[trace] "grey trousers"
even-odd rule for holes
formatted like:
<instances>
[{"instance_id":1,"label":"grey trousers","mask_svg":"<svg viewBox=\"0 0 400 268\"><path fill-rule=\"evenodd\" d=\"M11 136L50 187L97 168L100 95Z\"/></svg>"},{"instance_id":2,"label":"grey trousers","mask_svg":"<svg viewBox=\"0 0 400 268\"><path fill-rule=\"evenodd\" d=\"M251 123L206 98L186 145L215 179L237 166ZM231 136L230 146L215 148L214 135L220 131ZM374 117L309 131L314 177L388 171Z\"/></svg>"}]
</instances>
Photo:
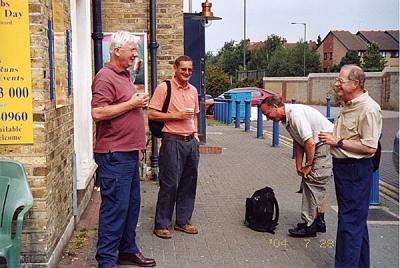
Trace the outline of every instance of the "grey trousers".
<instances>
[{"instance_id":1,"label":"grey trousers","mask_svg":"<svg viewBox=\"0 0 400 268\"><path fill-rule=\"evenodd\" d=\"M319 143L316 147L315 152L313 163L311 171L307 177L302 179L302 186L303 190L302 197L302 219L309 226L311 225L317 216L317 210L319 210L322 201L326 193L326 187L328 183L332 177L332 158L330 154L330 146L326 145L323 145Z\"/></svg>"},{"instance_id":2,"label":"grey trousers","mask_svg":"<svg viewBox=\"0 0 400 268\"><path fill-rule=\"evenodd\" d=\"M191 219L194 208L197 184L199 157L199 145L196 139L186 141L167 137L162 139L162 143L159 156L159 180L160 186L156 208L155 223L155 229L159 229L170 228L173 212L176 204L176 224L189 224Z\"/></svg>"}]
</instances>

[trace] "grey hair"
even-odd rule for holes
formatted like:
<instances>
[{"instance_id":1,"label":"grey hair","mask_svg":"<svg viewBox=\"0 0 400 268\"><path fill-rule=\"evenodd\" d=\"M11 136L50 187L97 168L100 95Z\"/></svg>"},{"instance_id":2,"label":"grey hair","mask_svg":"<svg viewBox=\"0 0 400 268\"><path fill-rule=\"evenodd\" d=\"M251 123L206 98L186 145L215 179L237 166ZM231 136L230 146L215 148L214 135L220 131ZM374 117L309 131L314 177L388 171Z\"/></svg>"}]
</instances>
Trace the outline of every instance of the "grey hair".
<instances>
[{"instance_id":1,"label":"grey hair","mask_svg":"<svg viewBox=\"0 0 400 268\"><path fill-rule=\"evenodd\" d=\"M277 105L279 107L284 106L284 104L281 97L280 96L276 96L272 95L274 96L269 96L264 99L261 103L261 104L265 104L269 107L273 107L273 105Z\"/></svg>"},{"instance_id":2,"label":"grey hair","mask_svg":"<svg viewBox=\"0 0 400 268\"><path fill-rule=\"evenodd\" d=\"M119 32L115 32L111 37L110 45L109 50L110 55L112 55L114 50L114 49L122 47L128 42L130 42L132 41L136 43L137 41L135 36L130 33L126 31L117 31Z\"/></svg>"},{"instance_id":3,"label":"grey hair","mask_svg":"<svg viewBox=\"0 0 400 268\"><path fill-rule=\"evenodd\" d=\"M348 64L350 65L344 65L342 68L342 69L349 70L348 79L350 80L354 80L359 81L359 85L361 89L364 89L365 80L365 76L366 77L364 72L359 66L352 64Z\"/></svg>"}]
</instances>

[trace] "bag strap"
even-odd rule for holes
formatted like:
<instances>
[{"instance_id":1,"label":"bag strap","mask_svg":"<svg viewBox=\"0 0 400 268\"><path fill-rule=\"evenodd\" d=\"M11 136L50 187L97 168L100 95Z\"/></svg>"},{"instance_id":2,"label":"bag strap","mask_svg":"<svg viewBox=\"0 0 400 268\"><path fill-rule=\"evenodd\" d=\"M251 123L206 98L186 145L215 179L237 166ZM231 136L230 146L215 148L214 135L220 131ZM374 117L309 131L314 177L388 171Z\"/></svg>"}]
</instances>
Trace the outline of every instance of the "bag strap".
<instances>
[{"instance_id":1,"label":"bag strap","mask_svg":"<svg viewBox=\"0 0 400 268\"><path fill-rule=\"evenodd\" d=\"M172 81L168 80L163 81L167 84L167 93L166 98L163 104L162 111L164 113L166 113L168 109L170 101L171 95L171 82Z\"/></svg>"},{"instance_id":2,"label":"bag strap","mask_svg":"<svg viewBox=\"0 0 400 268\"><path fill-rule=\"evenodd\" d=\"M279 207L276 197L275 199L275 195L273 201L275 208L275 219L273 219L273 223L276 224L277 224L277 223L279 219Z\"/></svg>"}]
</instances>

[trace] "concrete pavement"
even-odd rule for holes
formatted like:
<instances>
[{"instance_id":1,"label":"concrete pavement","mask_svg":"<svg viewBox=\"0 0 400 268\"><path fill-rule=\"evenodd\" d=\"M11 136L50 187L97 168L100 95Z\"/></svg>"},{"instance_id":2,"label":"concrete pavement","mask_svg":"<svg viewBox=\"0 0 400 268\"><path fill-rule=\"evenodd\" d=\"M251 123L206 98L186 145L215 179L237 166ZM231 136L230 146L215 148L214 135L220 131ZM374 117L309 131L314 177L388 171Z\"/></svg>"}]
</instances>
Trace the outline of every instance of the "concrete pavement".
<instances>
[{"instance_id":1,"label":"concrete pavement","mask_svg":"<svg viewBox=\"0 0 400 268\"><path fill-rule=\"evenodd\" d=\"M301 195L295 193L298 189L300 180L295 171L294 162L291 158L292 148L283 143L277 148L272 148L270 138L256 139L254 133L246 133L231 126L215 126L207 128L207 144L223 146L223 152L219 155L207 154L201 156L196 204L192 221L199 229L199 235L190 235L173 231L173 238L169 240L159 239L152 234L156 199L159 185L152 181L142 181L142 204L137 236L137 242L144 254L156 258L157 267L333 267L337 217L333 180L329 185L329 207L326 212L327 233L308 239L296 239L288 236L286 231L300 221ZM399 243L398 202L384 200L383 204L389 208L373 207L374 211L384 213L369 224L372 267L399 267ZM243 225L245 210L245 200L256 190L266 186L274 188L280 207L280 219L275 235L267 233L259 233L251 230ZM84 260L75 260L74 267L96 267L94 256L96 239L94 238ZM98 208L87 209L95 218ZM94 198L98 200L98 193L94 192ZM388 221L383 215L390 216Z\"/></svg>"}]
</instances>

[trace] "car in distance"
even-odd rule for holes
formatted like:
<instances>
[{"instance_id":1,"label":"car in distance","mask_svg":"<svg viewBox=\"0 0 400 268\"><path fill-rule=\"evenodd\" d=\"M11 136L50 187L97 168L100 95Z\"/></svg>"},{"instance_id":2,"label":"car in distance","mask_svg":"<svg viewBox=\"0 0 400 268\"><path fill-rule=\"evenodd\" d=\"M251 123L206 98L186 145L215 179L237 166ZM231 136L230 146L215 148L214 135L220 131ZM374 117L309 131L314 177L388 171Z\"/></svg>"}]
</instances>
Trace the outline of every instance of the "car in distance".
<instances>
[{"instance_id":1,"label":"car in distance","mask_svg":"<svg viewBox=\"0 0 400 268\"><path fill-rule=\"evenodd\" d=\"M262 100L267 97L269 96L276 95L276 93L263 89L255 87L242 87L240 88L234 88L227 91L221 94L218 98L224 98L224 94L234 91L251 91L251 106L256 106L258 101ZM206 114L213 114L214 108L214 99L207 99L207 96L206 98L206 105L205 103L206 109Z\"/></svg>"}]
</instances>

